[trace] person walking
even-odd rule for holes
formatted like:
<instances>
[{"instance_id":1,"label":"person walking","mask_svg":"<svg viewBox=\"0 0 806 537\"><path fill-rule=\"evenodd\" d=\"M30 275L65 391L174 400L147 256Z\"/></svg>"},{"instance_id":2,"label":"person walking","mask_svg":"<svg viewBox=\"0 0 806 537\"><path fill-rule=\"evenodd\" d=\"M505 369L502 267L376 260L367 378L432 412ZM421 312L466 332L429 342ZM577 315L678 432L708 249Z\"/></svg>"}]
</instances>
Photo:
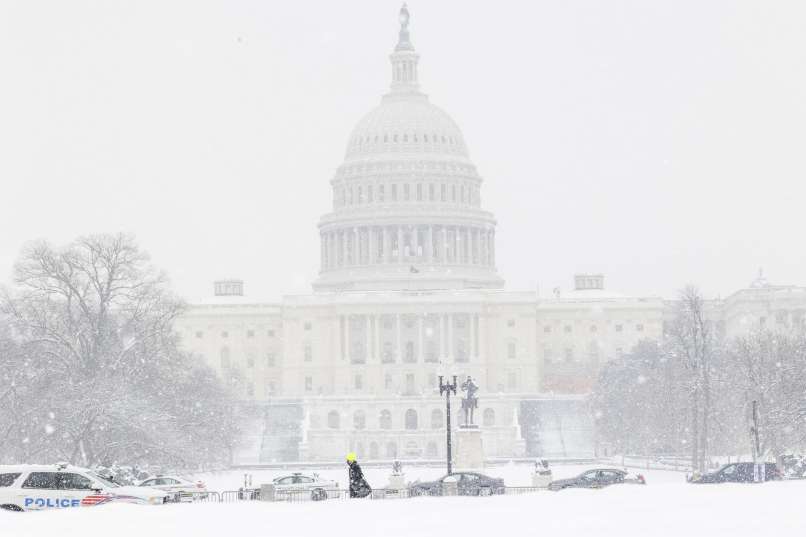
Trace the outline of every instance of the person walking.
<instances>
[{"instance_id":1,"label":"person walking","mask_svg":"<svg viewBox=\"0 0 806 537\"><path fill-rule=\"evenodd\" d=\"M368 496L372 491L372 490L365 478L357 460L356 454L352 452L347 454L346 459L348 467L349 477L349 492L351 498L360 498Z\"/></svg>"}]
</instances>

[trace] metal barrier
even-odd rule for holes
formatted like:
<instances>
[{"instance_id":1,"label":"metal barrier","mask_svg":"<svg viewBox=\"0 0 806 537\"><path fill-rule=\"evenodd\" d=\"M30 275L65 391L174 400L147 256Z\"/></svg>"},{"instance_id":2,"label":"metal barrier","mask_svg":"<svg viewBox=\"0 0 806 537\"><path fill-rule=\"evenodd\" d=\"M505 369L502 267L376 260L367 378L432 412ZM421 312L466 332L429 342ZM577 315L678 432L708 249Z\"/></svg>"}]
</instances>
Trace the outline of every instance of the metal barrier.
<instances>
[{"instance_id":1,"label":"metal barrier","mask_svg":"<svg viewBox=\"0 0 806 537\"><path fill-rule=\"evenodd\" d=\"M274 502L308 502L342 500L351 499L349 489L314 489L312 490L281 490L275 492ZM213 491L182 494L182 501L223 503L260 500L260 489L243 489L239 490L218 492ZM369 496L355 499L380 500L401 499L431 496L445 496L442 489L430 489L409 488L405 489L373 489ZM464 496L519 495L540 492L547 488L523 486L525 487L504 487L457 490L456 495Z\"/></svg>"}]
</instances>

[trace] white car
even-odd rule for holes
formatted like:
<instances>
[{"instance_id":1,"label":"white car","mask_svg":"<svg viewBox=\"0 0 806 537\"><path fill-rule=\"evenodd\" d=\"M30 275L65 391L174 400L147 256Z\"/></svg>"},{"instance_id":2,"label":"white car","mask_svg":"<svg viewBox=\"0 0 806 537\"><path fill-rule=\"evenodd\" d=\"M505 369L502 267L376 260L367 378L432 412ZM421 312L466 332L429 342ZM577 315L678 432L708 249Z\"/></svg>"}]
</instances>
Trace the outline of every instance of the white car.
<instances>
[{"instance_id":1,"label":"white car","mask_svg":"<svg viewBox=\"0 0 806 537\"><path fill-rule=\"evenodd\" d=\"M142 481L138 486L154 488L177 495L182 500L192 501L195 498L206 499L209 494L205 485L202 481L192 481L188 479L172 475L160 475Z\"/></svg>"},{"instance_id":2,"label":"white car","mask_svg":"<svg viewBox=\"0 0 806 537\"><path fill-rule=\"evenodd\" d=\"M328 492L337 491L339 487L337 482L320 478L317 474L310 474L294 473L278 477L273 480L273 484L275 488L275 494L277 499L286 499L291 500L310 495L310 499L316 501L328 499Z\"/></svg>"},{"instance_id":3,"label":"white car","mask_svg":"<svg viewBox=\"0 0 806 537\"><path fill-rule=\"evenodd\" d=\"M62 463L51 465L0 465L0 509L16 511L38 510L52 508L65 508L96 505L116 501L152 505L167 503L174 500L174 496L161 490L150 488L118 485L97 474L90 470Z\"/></svg>"}]
</instances>

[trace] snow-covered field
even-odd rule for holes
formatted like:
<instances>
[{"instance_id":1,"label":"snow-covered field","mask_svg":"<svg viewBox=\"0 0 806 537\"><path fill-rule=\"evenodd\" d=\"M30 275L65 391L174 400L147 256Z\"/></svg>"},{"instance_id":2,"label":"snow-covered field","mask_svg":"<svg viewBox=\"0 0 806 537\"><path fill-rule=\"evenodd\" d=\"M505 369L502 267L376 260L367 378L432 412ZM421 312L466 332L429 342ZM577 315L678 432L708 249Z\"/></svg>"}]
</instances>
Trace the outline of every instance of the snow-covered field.
<instances>
[{"instance_id":1,"label":"snow-covered field","mask_svg":"<svg viewBox=\"0 0 806 537\"><path fill-rule=\"evenodd\" d=\"M774 482L756 485L688 485L680 472L646 471L647 486L616 486L601 490L568 490L555 493L541 492L516 496L424 498L389 500L353 500L294 503L277 502L203 503L152 507L123 504L33 513L0 513L0 537L32 537L106 535L125 537L160 536L228 537L232 535L265 536L415 536L419 537L524 535L577 536L728 536L806 536L806 481ZM504 477L509 485L529 485L529 467L508 466L489 469L489 474ZM201 475L212 489L235 489L241 484L243 471ZM384 485L389 471L369 469L366 474L375 488ZM439 469L408 469L410 479L438 477ZM573 475L585 468L578 466L554 466L555 478ZM318 473L345 482L345 472L326 470ZM252 472L256 484L278 472Z\"/></svg>"}]
</instances>

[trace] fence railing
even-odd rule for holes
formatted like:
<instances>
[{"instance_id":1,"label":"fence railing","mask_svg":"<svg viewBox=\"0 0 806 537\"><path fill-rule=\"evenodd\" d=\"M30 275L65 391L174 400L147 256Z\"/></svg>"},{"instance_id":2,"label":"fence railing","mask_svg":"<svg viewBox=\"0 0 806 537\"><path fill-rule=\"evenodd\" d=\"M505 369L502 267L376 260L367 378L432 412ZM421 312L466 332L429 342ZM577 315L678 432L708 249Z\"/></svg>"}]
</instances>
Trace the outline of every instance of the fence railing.
<instances>
[{"instance_id":1,"label":"fence railing","mask_svg":"<svg viewBox=\"0 0 806 537\"><path fill-rule=\"evenodd\" d=\"M440 488L422 488L412 487L404 489L374 489L367 497L358 499L373 500L385 500L432 496L445 496L449 495L462 496L517 495L536 493L548 490L542 487L520 486L522 487L485 487L447 491ZM351 499L349 489L316 489L309 490L275 490L272 499L266 498L265 501L284 502L302 502ZM258 501L262 499L260 489L240 489L242 490L201 493L193 493L189 501L216 502Z\"/></svg>"}]
</instances>

